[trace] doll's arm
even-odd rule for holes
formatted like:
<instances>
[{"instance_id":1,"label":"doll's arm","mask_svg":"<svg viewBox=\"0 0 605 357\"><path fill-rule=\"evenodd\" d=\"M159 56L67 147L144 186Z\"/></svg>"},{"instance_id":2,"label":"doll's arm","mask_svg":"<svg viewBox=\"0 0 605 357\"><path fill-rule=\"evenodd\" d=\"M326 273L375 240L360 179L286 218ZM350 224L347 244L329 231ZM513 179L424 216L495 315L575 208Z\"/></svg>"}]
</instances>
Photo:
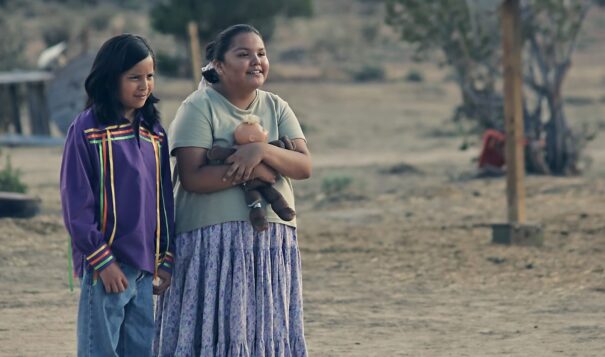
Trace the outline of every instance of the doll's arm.
<instances>
[{"instance_id":1,"label":"doll's arm","mask_svg":"<svg viewBox=\"0 0 605 357\"><path fill-rule=\"evenodd\" d=\"M290 140L288 136L282 136L280 139L270 142L270 144L275 146L289 150L296 150L296 146L293 141Z\"/></svg>"}]
</instances>

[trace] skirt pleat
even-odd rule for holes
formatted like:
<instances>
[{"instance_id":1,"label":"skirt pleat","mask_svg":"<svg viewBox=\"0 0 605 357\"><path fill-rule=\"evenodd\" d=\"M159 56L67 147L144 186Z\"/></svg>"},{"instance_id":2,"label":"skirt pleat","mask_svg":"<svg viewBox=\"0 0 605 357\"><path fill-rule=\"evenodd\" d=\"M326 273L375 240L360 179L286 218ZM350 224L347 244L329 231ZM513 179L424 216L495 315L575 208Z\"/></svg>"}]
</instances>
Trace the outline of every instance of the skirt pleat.
<instances>
[{"instance_id":1,"label":"skirt pleat","mask_svg":"<svg viewBox=\"0 0 605 357\"><path fill-rule=\"evenodd\" d=\"M267 231L256 233L248 222L227 222L181 234L176 237L176 248L177 254L170 288L158 299L156 309L156 330L153 353L157 356L242 357L294 357L307 356L303 324L301 264L295 228L280 224L270 224Z\"/></svg>"}]
</instances>

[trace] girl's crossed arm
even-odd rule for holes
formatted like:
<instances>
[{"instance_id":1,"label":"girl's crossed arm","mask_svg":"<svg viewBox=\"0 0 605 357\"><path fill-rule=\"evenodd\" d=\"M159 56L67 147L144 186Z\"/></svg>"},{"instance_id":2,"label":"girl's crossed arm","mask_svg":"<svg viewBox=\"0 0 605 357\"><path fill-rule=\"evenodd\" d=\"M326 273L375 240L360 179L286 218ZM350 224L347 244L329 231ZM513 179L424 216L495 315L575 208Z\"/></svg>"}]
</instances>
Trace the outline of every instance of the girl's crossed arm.
<instances>
[{"instance_id":1,"label":"girl's crossed arm","mask_svg":"<svg viewBox=\"0 0 605 357\"><path fill-rule=\"evenodd\" d=\"M242 181L246 181L253 177L252 173L256 166L262 162L275 170L282 175L295 179L305 179L310 177L312 169L310 154L304 139L294 139L293 141L296 147L294 151L281 148L265 143L251 143L240 146L237 151L225 161L232 164L226 171L223 178L227 180Z\"/></svg>"},{"instance_id":2,"label":"girl's crossed arm","mask_svg":"<svg viewBox=\"0 0 605 357\"><path fill-rule=\"evenodd\" d=\"M202 193L207 193L214 192L230 188L245 181L240 179L230 178L226 178L226 174L232 165L208 165L206 154L208 149L196 147L181 147L174 150L177 161L176 170L178 170L179 177L184 189L191 192ZM250 178L257 178L269 183L275 183L276 177L276 172L258 160L256 165L252 167Z\"/></svg>"}]
</instances>

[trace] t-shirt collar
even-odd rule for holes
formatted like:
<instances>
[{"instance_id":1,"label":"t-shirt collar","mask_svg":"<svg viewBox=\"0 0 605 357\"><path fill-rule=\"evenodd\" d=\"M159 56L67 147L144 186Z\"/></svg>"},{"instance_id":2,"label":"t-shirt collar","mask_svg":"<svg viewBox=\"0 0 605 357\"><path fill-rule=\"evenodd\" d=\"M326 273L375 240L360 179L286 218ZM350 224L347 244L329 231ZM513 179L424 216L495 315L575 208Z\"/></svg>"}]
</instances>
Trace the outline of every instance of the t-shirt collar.
<instances>
[{"instance_id":1,"label":"t-shirt collar","mask_svg":"<svg viewBox=\"0 0 605 357\"><path fill-rule=\"evenodd\" d=\"M228 99L215 89L209 86L205 89L213 96L226 103L227 106L231 108L237 112L244 114L248 114L252 113L254 108L259 100L259 89L255 89L255 96L248 108L244 109L238 107L231 103Z\"/></svg>"}]
</instances>

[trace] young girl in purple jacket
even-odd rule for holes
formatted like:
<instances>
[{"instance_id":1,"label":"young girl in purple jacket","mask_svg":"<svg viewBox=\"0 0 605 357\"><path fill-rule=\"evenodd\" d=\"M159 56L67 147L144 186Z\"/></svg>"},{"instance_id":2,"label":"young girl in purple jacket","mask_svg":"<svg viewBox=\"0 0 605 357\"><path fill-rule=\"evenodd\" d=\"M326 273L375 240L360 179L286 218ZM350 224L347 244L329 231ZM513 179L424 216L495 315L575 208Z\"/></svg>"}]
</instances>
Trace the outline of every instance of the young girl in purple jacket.
<instances>
[{"instance_id":1,"label":"young girl in purple jacket","mask_svg":"<svg viewBox=\"0 0 605 357\"><path fill-rule=\"evenodd\" d=\"M169 286L174 258L173 229L173 201L167 138L159 120L159 113L155 106L158 100L153 94L154 86L155 56L147 41L140 36L125 34L110 38L99 50L85 84L88 100L86 108L74 121L68 130L62 162L60 183L64 223L71 237L75 272L82 278L77 327L78 356L146 356L151 354L153 331L153 293L160 294ZM159 284L153 285L154 276L158 278Z\"/></svg>"}]
</instances>

